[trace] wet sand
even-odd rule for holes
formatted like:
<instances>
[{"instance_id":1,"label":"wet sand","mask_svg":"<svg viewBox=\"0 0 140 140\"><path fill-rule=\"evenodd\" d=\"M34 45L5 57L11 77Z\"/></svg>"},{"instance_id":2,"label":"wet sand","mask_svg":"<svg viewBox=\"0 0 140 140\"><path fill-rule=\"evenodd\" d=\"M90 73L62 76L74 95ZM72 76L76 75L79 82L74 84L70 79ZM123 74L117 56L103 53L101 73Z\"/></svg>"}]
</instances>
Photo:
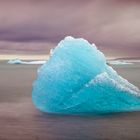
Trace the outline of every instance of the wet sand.
<instances>
[{"instance_id":1,"label":"wet sand","mask_svg":"<svg viewBox=\"0 0 140 140\"><path fill-rule=\"evenodd\" d=\"M101 116L75 116L59 115L55 115L44 113L42 113L36 109L33 105L31 100L32 82L35 78L38 65L9 65L4 62L0 62L0 140L97 140L121 140L119 139L126 140L140 140L140 112L124 113L120 113ZM136 63L133 65L113 66L117 71L120 74L129 81L140 88L140 63Z\"/></svg>"}]
</instances>

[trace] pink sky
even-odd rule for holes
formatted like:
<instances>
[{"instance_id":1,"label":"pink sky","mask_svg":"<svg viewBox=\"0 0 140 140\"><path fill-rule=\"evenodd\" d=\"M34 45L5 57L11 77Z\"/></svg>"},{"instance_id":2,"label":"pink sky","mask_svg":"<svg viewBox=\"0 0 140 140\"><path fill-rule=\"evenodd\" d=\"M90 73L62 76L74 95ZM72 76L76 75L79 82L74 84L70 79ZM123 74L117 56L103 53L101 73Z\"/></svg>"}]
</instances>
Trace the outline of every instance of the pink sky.
<instances>
[{"instance_id":1,"label":"pink sky","mask_svg":"<svg viewBox=\"0 0 140 140\"><path fill-rule=\"evenodd\" d=\"M55 47L58 42L66 36L69 35L76 37L82 37L86 39L91 43L95 43L99 49L103 51L106 56L129 57L140 57L140 0L0 0L0 54L12 54L16 53L23 54L45 54L49 53L50 48Z\"/></svg>"}]
</instances>

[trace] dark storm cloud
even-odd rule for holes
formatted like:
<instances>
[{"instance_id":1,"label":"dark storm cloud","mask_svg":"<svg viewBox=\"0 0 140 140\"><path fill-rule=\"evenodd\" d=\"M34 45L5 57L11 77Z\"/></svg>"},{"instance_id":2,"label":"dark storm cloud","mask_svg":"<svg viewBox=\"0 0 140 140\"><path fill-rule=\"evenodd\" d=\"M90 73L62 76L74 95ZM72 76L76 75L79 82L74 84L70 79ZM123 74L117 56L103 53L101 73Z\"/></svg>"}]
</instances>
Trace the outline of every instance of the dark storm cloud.
<instances>
[{"instance_id":1,"label":"dark storm cloud","mask_svg":"<svg viewBox=\"0 0 140 140\"><path fill-rule=\"evenodd\" d=\"M14 50L12 49L24 51L35 49L33 50L37 52L43 52L44 48L47 50L52 46L56 44L67 35L72 35L76 37L82 37L88 40L92 43L93 42L102 50L108 55L118 55L139 56L140 52L140 2L137 0L70 0L72 1L64 0L39 0L41 1L33 0L21 0L23 1L15 0L8 0L4 1L0 1L0 38L1 42L10 42L11 46L10 45L5 49ZM15 44L15 42L20 42L19 46L13 47ZM22 44L27 44L25 45L29 47L22 48ZM3 48L2 43L0 43L0 51ZM32 47L30 43L38 44ZM43 44L52 44L49 46ZM43 47L40 47L41 42Z\"/></svg>"}]
</instances>

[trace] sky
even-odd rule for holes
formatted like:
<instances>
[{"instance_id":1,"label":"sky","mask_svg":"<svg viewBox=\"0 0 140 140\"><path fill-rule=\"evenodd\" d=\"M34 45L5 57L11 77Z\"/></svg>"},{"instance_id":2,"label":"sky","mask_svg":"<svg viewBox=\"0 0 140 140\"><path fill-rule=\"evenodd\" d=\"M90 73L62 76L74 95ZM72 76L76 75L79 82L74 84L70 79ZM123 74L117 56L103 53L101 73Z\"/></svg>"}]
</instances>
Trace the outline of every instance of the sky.
<instances>
[{"instance_id":1,"label":"sky","mask_svg":"<svg viewBox=\"0 0 140 140\"><path fill-rule=\"evenodd\" d=\"M140 0L0 0L0 54L48 54L51 48L53 48L66 36L71 36L83 38L87 39L91 43L95 43L99 50L103 51L107 57L140 57Z\"/></svg>"}]
</instances>

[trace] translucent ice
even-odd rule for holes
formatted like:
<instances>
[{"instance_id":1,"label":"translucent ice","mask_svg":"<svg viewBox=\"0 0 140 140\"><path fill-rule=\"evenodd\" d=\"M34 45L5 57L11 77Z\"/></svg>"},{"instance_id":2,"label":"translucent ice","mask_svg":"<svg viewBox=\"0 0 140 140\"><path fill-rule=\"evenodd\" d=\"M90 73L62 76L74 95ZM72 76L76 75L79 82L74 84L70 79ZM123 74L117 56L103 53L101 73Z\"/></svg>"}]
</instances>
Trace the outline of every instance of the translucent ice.
<instances>
[{"instance_id":1,"label":"translucent ice","mask_svg":"<svg viewBox=\"0 0 140 140\"><path fill-rule=\"evenodd\" d=\"M51 51L51 55L48 61L43 65L39 68L38 73L37 79L33 85L33 90L32 97L34 105L39 109L44 112L58 113L77 114L97 114L115 112L129 111L140 110L140 92L138 88L131 84L116 73L111 67L106 64L106 60L104 54L98 50L94 44L91 45L89 42L81 38L66 37L65 39L61 41L55 49Z\"/></svg>"}]
</instances>

